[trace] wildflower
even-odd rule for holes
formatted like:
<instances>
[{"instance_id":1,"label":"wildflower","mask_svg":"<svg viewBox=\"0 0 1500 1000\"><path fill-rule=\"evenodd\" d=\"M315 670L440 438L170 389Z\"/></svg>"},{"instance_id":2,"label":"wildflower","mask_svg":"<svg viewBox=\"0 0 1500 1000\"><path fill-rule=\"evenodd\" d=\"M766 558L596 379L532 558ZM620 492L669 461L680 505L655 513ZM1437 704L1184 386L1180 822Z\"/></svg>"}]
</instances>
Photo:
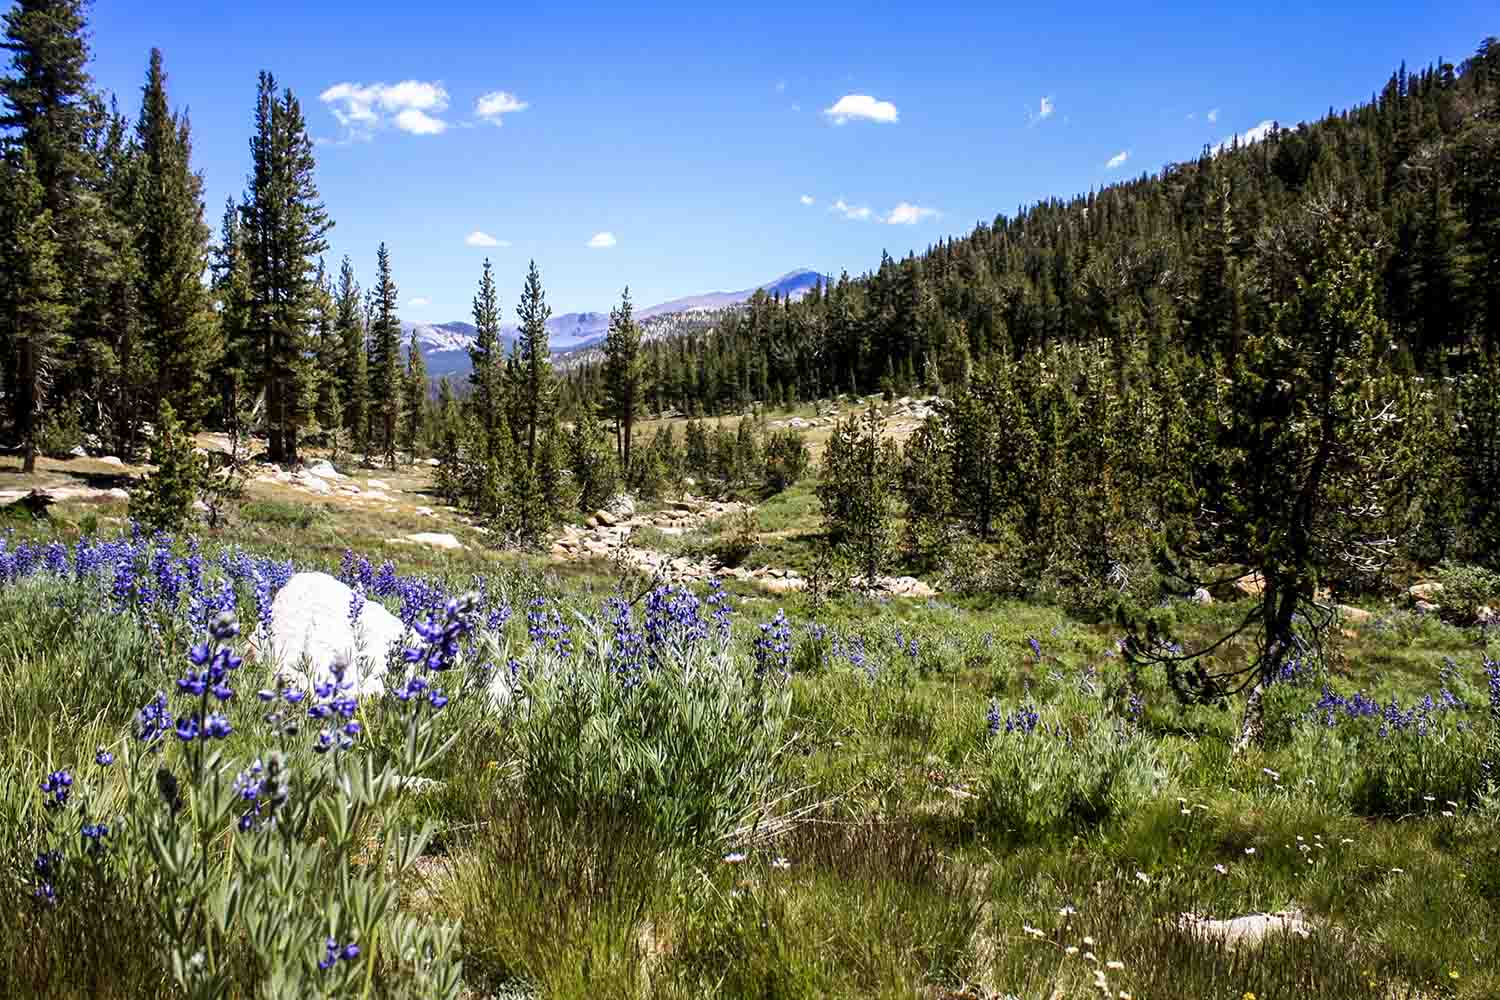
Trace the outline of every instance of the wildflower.
<instances>
[{"instance_id":1,"label":"wildflower","mask_svg":"<svg viewBox=\"0 0 1500 1000\"><path fill-rule=\"evenodd\" d=\"M1124 962L1117 960L1111 960L1106 963L1106 968L1115 971L1123 971L1124 967Z\"/></svg>"},{"instance_id":2,"label":"wildflower","mask_svg":"<svg viewBox=\"0 0 1500 1000\"><path fill-rule=\"evenodd\" d=\"M723 862L727 864L736 864L745 861L747 856L744 852L732 852L723 856Z\"/></svg>"},{"instance_id":3,"label":"wildflower","mask_svg":"<svg viewBox=\"0 0 1500 1000\"><path fill-rule=\"evenodd\" d=\"M1262 768L1263 773L1272 778L1273 782L1279 782L1281 777L1279 773L1269 768Z\"/></svg>"},{"instance_id":4,"label":"wildflower","mask_svg":"<svg viewBox=\"0 0 1500 1000\"><path fill-rule=\"evenodd\" d=\"M1087 961L1096 964L1099 962L1093 951L1088 951L1084 953L1083 958Z\"/></svg>"},{"instance_id":5,"label":"wildflower","mask_svg":"<svg viewBox=\"0 0 1500 1000\"><path fill-rule=\"evenodd\" d=\"M1096 942L1092 936L1085 936L1082 940L1084 945L1090 947L1094 946Z\"/></svg>"},{"instance_id":6,"label":"wildflower","mask_svg":"<svg viewBox=\"0 0 1500 1000\"><path fill-rule=\"evenodd\" d=\"M1024 934L1037 939L1041 939L1045 936L1044 932L1037 928L1024 924L1022 929Z\"/></svg>"},{"instance_id":7,"label":"wildflower","mask_svg":"<svg viewBox=\"0 0 1500 1000\"><path fill-rule=\"evenodd\" d=\"M1079 948L1076 946L1069 946L1065 948L1065 954L1069 956L1076 956L1079 952Z\"/></svg>"},{"instance_id":8,"label":"wildflower","mask_svg":"<svg viewBox=\"0 0 1500 1000\"><path fill-rule=\"evenodd\" d=\"M791 865L789 860L784 857L779 857L770 862L770 867L777 870L785 870L789 869Z\"/></svg>"},{"instance_id":9,"label":"wildflower","mask_svg":"<svg viewBox=\"0 0 1500 1000\"><path fill-rule=\"evenodd\" d=\"M1256 852L1256 848L1252 847L1246 847L1243 852L1247 855L1254 855Z\"/></svg>"},{"instance_id":10,"label":"wildflower","mask_svg":"<svg viewBox=\"0 0 1500 1000\"><path fill-rule=\"evenodd\" d=\"M58 809L66 806L73 781L70 772L64 769L52 772L39 784L45 798L44 805L47 809Z\"/></svg>"},{"instance_id":11,"label":"wildflower","mask_svg":"<svg viewBox=\"0 0 1500 1000\"><path fill-rule=\"evenodd\" d=\"M1145 873L1138 870L1135 874L1136 879L1143 884L1149 885L1151 881L1150 877Z\"/></svg>"},{"instance_id":12,"label":"wildflower","mask_svg":"<svg viewBox=\"0 0 1500 1000\"><path fill-rule=\"evenodd\" d=\"M228 719L221 714L215 713L210 715L204 723L203 730L205 738L222 739L226 738L232 733L232 728Z\"/></svg>"},{"instance_id":13,"label":"wildflower","mask_svg":"<svg viewBox=\"0 0 1500 1000\"><path fill-rule=\"evenodd\" d=\"M768 623L758 625L759 633L753 644L753 650L756 666L756 676L763 676L772 666L783 675L790 673L791 627L786 618L784 610L778 609L776 616Z\"/></svg>"},{"instance_id":14,"label":"wildflower","mask_svg":"<svg viewBox=\"0 0 1500 1000\"><path fill-rule=\"evenodd\" d=\"M1066 905L1059 909L1058 914L1066 919L1077 912L1073 906L1069 905Z\"/></svg>"},{"instance_id":15,"label":"wildflower","mask_svg":"<svg viewBox=\"0 0 1500 1000\"><path fill-rule=\"evenodd\" d=\"M1226 866L1221 863L1215 865L1213 870L1221 876L1227 876L1228 870Z\"/></svg>"},{"instance_id":16,"label":"wildflower","mask_svg":"<svg viewBox=\"0 0 1500 1000\"><path fill-rule=\"evenodd\" d=\"M95 758L96 764L103 767L107 767L113 764L115 759L114 755L103 746L99 746L96 750Z\"/></svg>"}]
</instances>

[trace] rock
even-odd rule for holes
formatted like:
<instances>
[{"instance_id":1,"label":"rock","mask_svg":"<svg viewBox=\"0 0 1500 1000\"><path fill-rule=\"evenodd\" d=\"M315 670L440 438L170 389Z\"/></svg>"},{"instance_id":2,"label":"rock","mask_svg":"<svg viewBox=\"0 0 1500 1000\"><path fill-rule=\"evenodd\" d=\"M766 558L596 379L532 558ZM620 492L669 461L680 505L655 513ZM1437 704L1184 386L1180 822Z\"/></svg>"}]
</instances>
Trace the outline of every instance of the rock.
<instances>
[{"instance_id":1,"label":"rock","mask_svg":"<svg viewBox=\"0 0 1500 1000\"><path fill-rule=\"evenodd\" d=\"M593 518L599 525L610 526L614 526L617 522L616 516L606 509L601 508L594 513Z\"/></svg>"},{"instance_id":2,"label":"rock","mask_svg":"<svg viewBox=\"0 0 1500 1000\"><path fill-rule=\"evenodd\" d=\"M1444 592L1444 584L1437 582L1421 582L1408 588L1407 594L1415 602L1436 603L1436 598Z\"/></svg>"},{"instance_id":3,"label":"rock","mask_svg":"<svg viewBox=\"0 0 1500 1000\"><path fill-rule=\"evenodd\" d=\"M1415 610L1424 614L1438 614L1441 610L1441 606L1431 602L1423 600L1419 600L1415 602Z\"/></svg>"},{"instance_id":4,"label":"rock","mask_svg":"<svg viewBox=\"0 0 1500 1000\"><path fill-rule=\"evenodd\" d=\"M76 445L68 453L69 458L80 458L87 457L87 452L82 445Z\"/></svg>"},{"instance_id":5,"label":"rock","mask_svg":"<svg viewBox=\"0 0 1500 1000\"><path fill-rule=\"evenodd\" d=\"M1191 596L1190 600L1194 603L1203 606L1210 606L1214 603L1211 595L1207 589L1199 587L1195 590Z\"/></svg>"},{"instance_id":6,"label":"rock","mask_svg":"<svg viewBox=\"0 0 1500 1000\"><path fill-rule=\"evenodd\" d=\"M1335 609L1340 619L1353 624L1362 624L1371 621L1375 618L1374 613L1364 609L1346 605L1336 605Z\"/></svg>"},{"instance_id":7,"label":"rock","mask_svg":"<svg viewBox=\"0 0 1500 1000\"><path fill-rule=\"evenodd\" d=\"M122 488L116 487L106 491L104 495L112 499L127 501L131 498L129 492Z\"/></svg>"},{"instance_id":8,"label":"rock","mask_svg":"<svg viewBox=\"0 0 1500 1000\"><path fill-rule=\"evenodd\" d=\"M346 478L343 474L339 473L328 460L324 459L306 467L306 473L322 478L335 480Z\"/></svg>"},{"instance_id":9,"label":"rock","mask_svg":"<svg viewBox=\"0 0 1500 1000\"><path fill-rule=\"evenodd\" d=\"M387 490L391 489L388 483L377 479L367 479L367 487L376 490Z\"/></svg>"},{"instance_id":10,"label":"rock","mask_svg":"<svg viewBox=\"0 0 1500 1000\"><path fill-rule=\"evenodd\" d=\"M384 693L383 679L390 650L402 642L406 626L376 601L366 601L358 619L358 631L348 622L353 591L338 579L323 573L304 572L294 575L273 599L271 612L270 651L279 674L291 683L306 690L311 684L325 682L332 676L329 667L340 656L351 664L346 676L361 697L378 697Z\"/></svg>"},{"instance_id":11,"label":"rock","mask_svg":"<svg viewBox=\"0 0 1500 1000\"><path fill-rule=\"evenodd\" d=\"M437 468L440 464L439 460L434 458L430 458L425 461L425 464L429 467Z\"/></svg>"},{"instance_id":12,"label":"rock","mask_svg":"<svg viewBox=\"0 0 1500 1000\"><path fill-rule=\"evenodd\" d=\"M123 467L125 463L118 456L108 455L97 458L96 461L102 464L118 467Z\"/></svg>"},{"instance_id":13,"label":"rock","mask_svg":"<svg viewBox=\"0 0 1500 1000\"><path fill-rule=\"evenodd\" d=\"M294 484L312 493L322 496L330 495L333 491L333 487L326 481L315 475L305 472L300 472L295 475L292 480Z\"/></svg>"},{"instance_id":14,"label":"rock","mask_svg":"<svg viewBox=\"0 0 1500 1000\"><path fill-rule=\"evenodd\" d=\"M451 533L418 532L394 539L387 539L388 543L425 545L437 548L452 550L460 550L464 548L463 544Z\"/></svg>"},{"instance_id":15,"label":"rock","mask_svg":"<svg viewBox=\"0 0 1500 1000\"><path fill-rule=\"evenodd\" d=\"M633 498L627 494L614 495L605 505L606 509L622 518L629 518L635 514L636 508Z\"/></svg>"},{"instance_id":16,"label":"rock","mask_svg":"<svg viewBox=\"0 0 1500 1000\"><path fill-rule=\"evenodd\" d=\"M1475 616L1477 624L1487 625L1496 623L1500 621L1500 617L1494 609L1488 606L1481 606L1477 608Z\"/></svg>"},{"instance_id":17,"label":"rock","mask_svg":"<svg viewBox=\"0 0 1500 1000\"><path fill-rule=\"evenodd\" d=\"M1256 948L1271 934L1293 934L1304 938L1309 937L1315 928L1303 919L1299 911L1285 911L1276 913L1254 914L1223 920L1217 920L1184 913L1180 923L1184 930L1199 937L1218 939L1231 948L1241 945Z\"/></svg>"},{"instance_id":18,"label":"rock","mask_svg":"<svg viewBox=\"0 0 1500 1000\"><path fill-rule=\"evenodd\" d=\"M200 499L193 500L192 509L198 513L208 513L210 509L207 503Z\"/></svg>"},{"instance_id":19,"label":"rock","mask_svg":"<svg viewBox=\"0 0 1500 1000\"><path fill-rule=\"evenodd\" d=\"M1238 578L1234 583L1235 588L1241 593L1248 596L1258 596L1264 591L1264 581L1259 572L1255 571L1245 576Z\"/></svg>"}]
</instances>

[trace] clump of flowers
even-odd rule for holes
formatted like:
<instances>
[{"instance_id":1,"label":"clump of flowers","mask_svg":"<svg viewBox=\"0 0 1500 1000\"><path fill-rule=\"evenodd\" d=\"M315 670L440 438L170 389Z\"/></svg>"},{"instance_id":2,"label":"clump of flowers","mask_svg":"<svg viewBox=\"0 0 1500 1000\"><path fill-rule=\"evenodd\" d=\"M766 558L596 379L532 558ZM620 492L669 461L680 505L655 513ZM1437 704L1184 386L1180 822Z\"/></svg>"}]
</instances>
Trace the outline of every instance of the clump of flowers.
<instances>
[{"instance_id":1,"label":"clump of flowers","mask_svg":"<svg viewBox=\"0 0 1500 1000\"><path fill-rule=\"evenodd\" d=\"M784 675L790 673L791 640L792 630L783 610L779 609L771 622L761 623L758 627L759 633L753 642L753 652L756 663L756 676L764 676L772 667Z\"/></svg>"}]
</instances>

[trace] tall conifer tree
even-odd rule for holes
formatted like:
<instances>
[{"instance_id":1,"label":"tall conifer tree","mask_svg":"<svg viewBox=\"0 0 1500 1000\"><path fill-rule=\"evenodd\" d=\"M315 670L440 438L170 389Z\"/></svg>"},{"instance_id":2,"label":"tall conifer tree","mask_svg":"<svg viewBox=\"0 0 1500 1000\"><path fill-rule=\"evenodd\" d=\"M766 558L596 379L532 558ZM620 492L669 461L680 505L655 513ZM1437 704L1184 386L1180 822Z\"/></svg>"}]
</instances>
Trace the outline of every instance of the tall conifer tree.
<instances>
[{"instance_id":1,"label":"tall conifer tree","mask_svg":"<svg viewBox=\"0 0 1500 1000\"><path fill-rule=\"evenodd\" d=\"M397 434L401 407L400 321L398 316L397 289L391 274L389 253L383 241L378 248L376 283L371 291L370 346L368 370L373 444L379 448L389 467L394 469Z\"/></svg>"}]
</instances>

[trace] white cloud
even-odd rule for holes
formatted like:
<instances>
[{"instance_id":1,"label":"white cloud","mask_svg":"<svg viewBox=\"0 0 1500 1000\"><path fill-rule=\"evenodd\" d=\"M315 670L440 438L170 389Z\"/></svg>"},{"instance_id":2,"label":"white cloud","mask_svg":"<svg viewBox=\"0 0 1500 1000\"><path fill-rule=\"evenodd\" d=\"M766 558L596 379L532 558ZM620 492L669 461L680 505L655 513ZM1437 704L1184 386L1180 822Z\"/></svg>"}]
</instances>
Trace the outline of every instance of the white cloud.
<instances>
[{"instance_id":1,"label":"white cloud","mask_svg":"<svg viewBox=\"0 0 1500 1000\"><path fill-rule=\"evenodd\" d=\"M1128 159L1129 155L1127 151L1122 151L1109 159L1106 164L1106 169L1115 169L1123 165Z\"/></svg>"},{"instance_id":2,"label":"white cloud","mask_svg":"<svg viewBox=\"0 0 1500 1000\"><path fill-rule=\"evenodd\" d=\"M614 247L617 243L617 239L612 232L603 231L597 233L588 241L587 245L589 248L600 249Z\"/></svg>"},{"instance_id":3,"label":"white cloud","mask_svg":"<svg viewBox=\"0 0 1500 1000\"><path fill-rule=\"evenodd\" d=\"M935 209L919 206L906 202L901 202L883 219L885 223L893 225L913 225L927 218L936 217L939 213Z\"/></svg>"},{"instance_id":4,"label":"white cloud","mask_svg":"<svg viewBox=\"0 0 1500 1000\"><path fill-rule=\"evenodd\" d=\"M525 110L530 104L505 91L495 91L482 95L477 101L475 107L476 116L497 126L502 125L502 115Z\"/></svg>"},{"instance_id":5,"label":"white cloud","mask_svg":"<svg viewBox=\"0 0 1500 1000\"><path fill-rule=\"evenodd\" d=\"M395 122L398 128L409 133L417 135L429 135L440 134L448 128L447 123L440 119L435 118L420 109L409 108L401 111L396 115Z\"/></svg>"},{"instance_id":6,"label":"white cloud","mask_svg":"<svg viewBox=\"0 0 1500 1000\"><path fill-rule=\"evenodd\" d=\"M474 230L464 240L465 245L472 247L510 247L509 241L499 240L489 234L479 230Z\"/></svg>"},{"instance_id":7,"label":"white cloud","mask_svg":"<svg viewBox=\"0 0 1500 1000\"><path fill-rule=\"evenodd\" d=\"M799 202L805 206L810 206L814 204L815 200L812 196L804 194L800 196Z\"/></svg>"},{"instance_id":8,"label":"white cloud","mask_svg":"<svg viewBox=\"0 0 1500 1000\"><path fill-rule=\"evenodd\" d=\"M872 210L867 206L853 206L847 203L844 199L840 198L831 205L830 210L842 215L847 219L855 221L867 221L872 218Z\"/></svg>"},{"instance_id":9,"label":"white cloud","mask_svg":"<svg viewBox=\"0 0 1500 1000\"><path fill-rule=\"evenodd\" d=\"M775 85L775 89L777 93L784 93L788 85L785 80L780 80Z\"/></svg>"},{"instance_id":10,"label":"white cloud","mask_svg":"<svg viewBox=\"0 0 1500 1000\"><path fill-rule=\"evenodd\" d=\"M1229 136L1211 148L1216 155L1233 147L1236 141L1242 147L1265 139L1276 125L1275 120L1265 120L1237 136Z\"/></svg>"},{"instance_id":11,"label":"white cloud","mask_svg":"<svg viewBox=\"0 0 1500 1000\"><path fill-rule=\"evenodd\" d=\"M429 298L421 296L417 296L408 300L407 306L413 308L421 308L429 306L431 303Z\"/></svg>"},{"instance_id":12,"label":"white cloud","mask_svg":"<svg viewBox=\"0 0 1500 1000\"><path fill-rule=\"evenodd\" d=\"M448 108L449 95L442 82L407 80L394 84L340 82L324 90L318 97L346 130L348 139L370 139L375 130L390 124L414 134L426 135L442 133L448 125L436 116Z\"/></svg>"},{"instance_id":13,"label":"white cloud","mask_svg":"<svg viewBox=\"0 0 1500 1000\"><path fill-rule=\"evenodd\" d=\"M850 94L839 99L835 104L823 112L837 124L842 124L851 119L859 119L882 123L894 123L898 121L898 111L895 105L888 101L882 101L868 95Z\"/></svg>"},{"instance_id":14,"label":"white cloud","mask_svg":"<svg viewBox=\"0 0 1500 1000\"><path fill-rule=\"evenodd\" d=\"M1040 100L1039 110L1036 117L1040 120L1044 120L1052 116L1055 110L1055 105L1053 99L1047 96L1043 96Z\"/></svg>"},{"instance_id":15,"label":"white cloud","mask_svg":"<svg viewBox=\"0 0 1500 1000\"><path fill-rule=\"evenodd\" d=\"M1219 116L1219 108L1214 108L1207 111L1206 118L1209 123L1216 123Z\"/></svg>"}]
</instances>

